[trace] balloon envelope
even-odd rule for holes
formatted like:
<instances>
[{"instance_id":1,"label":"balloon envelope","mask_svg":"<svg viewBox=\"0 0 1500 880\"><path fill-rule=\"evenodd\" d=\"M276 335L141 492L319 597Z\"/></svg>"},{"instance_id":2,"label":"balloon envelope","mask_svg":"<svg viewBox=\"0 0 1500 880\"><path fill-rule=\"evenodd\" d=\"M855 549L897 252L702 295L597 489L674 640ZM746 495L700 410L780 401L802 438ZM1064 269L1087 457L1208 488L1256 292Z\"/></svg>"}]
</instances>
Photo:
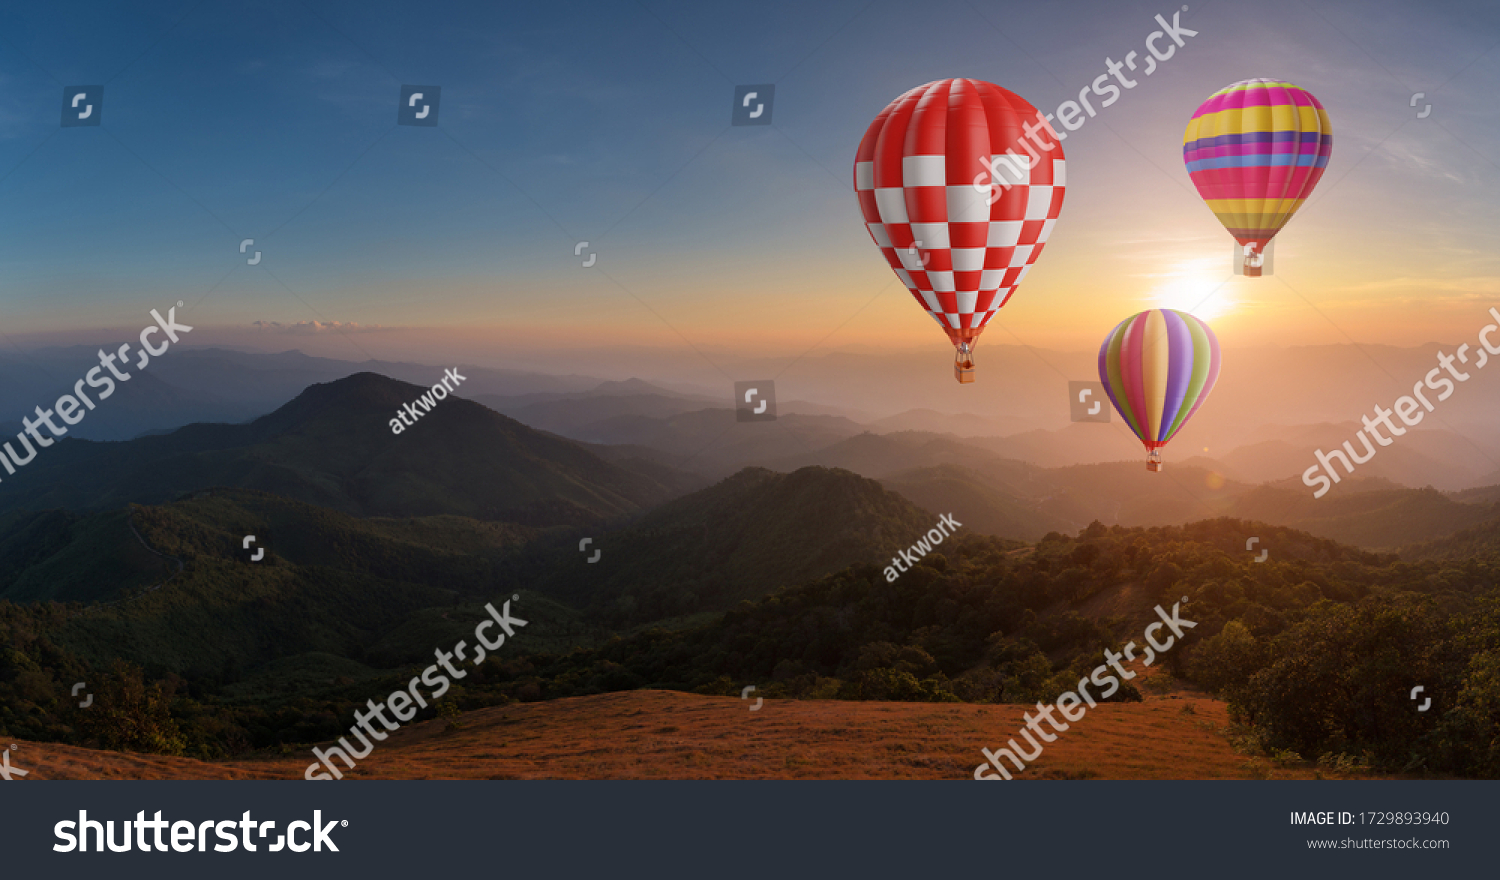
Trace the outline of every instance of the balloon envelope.
<instances>
[{"instance_id":1,"label":"balloon envelope","mask_svg":"<svg viewBox=\"0 0 1500 880\"><path fill-rule=\"evenodd\" d=\"M1222 224L1241 245L1253 245L1258 254L1296 212L1321 178L1332 151L1331 124L1326 110L1312 94L1292 84L1268 79L1253 79L1236 83L1216 92L1196 110L1184 133L1184 160L1195 187Z\"/></svg>"},{"instance_id":2,"label":"balloon envelope","mask_svg":"<svg viewBox=\"0 0 1500 880\"><path fill-rule=\"evenodd\" d=\"M1221 361L1217 338L1206 324L1190 314L1168 309L1152 309L1133 316L1120 323L1102 343L1098 360L1100 380L1117 411L1149 451L1165 446L1207 398L1218 378Z\"/></svg>"},{"instance_id":3,"label":"balloon envelope","mask_svg":"<svg viewBox=\"0 0 1500 880\"><path fill-rule=\"evenodd\" d=\"M1059 216L1065 188L1065 158L1059 139L1030 103L997 85L973 79L946 79L915 88L893 101L874 119L859 146L854 167L854 185L867 229L891 267L925 311L935 319L955 345L974 341L1014 290L1041 252ZM995 187L992 177L996 170L1002 178Z\"/></svg>"}]
</instances>

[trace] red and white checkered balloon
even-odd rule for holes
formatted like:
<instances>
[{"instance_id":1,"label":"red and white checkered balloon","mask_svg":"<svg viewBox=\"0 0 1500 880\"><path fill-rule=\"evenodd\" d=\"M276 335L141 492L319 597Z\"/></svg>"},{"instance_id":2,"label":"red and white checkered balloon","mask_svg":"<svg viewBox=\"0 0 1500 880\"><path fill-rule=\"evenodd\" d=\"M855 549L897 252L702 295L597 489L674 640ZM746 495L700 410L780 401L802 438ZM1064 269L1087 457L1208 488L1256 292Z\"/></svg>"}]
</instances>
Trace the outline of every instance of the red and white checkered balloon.
<instances>
[{"instance_id":1,"label":"red and white checkered balloon","mask_svg":"<svg viewBox=\"0 0 1500 880\"><path fill-rule=\"evenodd\" d=\"M933 82L907 92L887 106L870 125L859 147L854 168L855 189L868 231L894 271L955 345L975 341L991 317L1003 306L1041 252L1059 216L1065 189L1065 159L1059 136L1031 104L1003 88L984 81L960 78Z\"/></svg>"}]
</instances>

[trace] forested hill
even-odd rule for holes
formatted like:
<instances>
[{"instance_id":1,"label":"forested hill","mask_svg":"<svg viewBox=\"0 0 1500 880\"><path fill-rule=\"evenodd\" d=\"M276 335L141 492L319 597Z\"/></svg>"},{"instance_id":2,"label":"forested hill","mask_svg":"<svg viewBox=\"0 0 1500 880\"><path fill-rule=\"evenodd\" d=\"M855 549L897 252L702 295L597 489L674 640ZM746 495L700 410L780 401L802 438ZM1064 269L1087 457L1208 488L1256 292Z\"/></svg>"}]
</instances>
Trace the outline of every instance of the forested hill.
<instances>
[{"instance_id":1,"label":"forested hill","mask_svg":"<svg viewBox=\"0 0 1500 880\"><path fill-rule=\"evenodd\" d=\"M713 486L658 507L625 530L594 536L584 555L573 533L553 544L542 543L516 563L515 582L620 623L637 623L705 611L722 611L745 599L754 599L858 563L888 565L891 557L935 528L940 513L924 510L876 482L844 470L807 467L788 475L750 467ZM601 556L599 564L586 564L583 559L597 549Z\"/></svg>"}]
</instances>

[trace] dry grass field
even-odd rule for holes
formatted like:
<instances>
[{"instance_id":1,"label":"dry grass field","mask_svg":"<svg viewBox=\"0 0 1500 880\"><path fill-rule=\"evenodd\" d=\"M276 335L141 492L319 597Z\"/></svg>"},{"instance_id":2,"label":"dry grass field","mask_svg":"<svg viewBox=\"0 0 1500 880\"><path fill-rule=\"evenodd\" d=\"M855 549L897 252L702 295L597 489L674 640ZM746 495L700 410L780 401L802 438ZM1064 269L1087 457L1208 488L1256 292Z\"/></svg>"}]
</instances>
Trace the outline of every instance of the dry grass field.
<instances>
[{"instance_id":1,"label":"dry grass field","mask_svg":"<svg viewBox=\"0 0 1500 880\"><path fill-rule=\"evenodd\" d=\"M644 690L489 708L463 714L454 728L442 719L410 725L394 733L344 778L380 779L971 779L983 746L1000 747L1022 727L1027 706L774 700L751 712L752 700ZM1227 736L1228 716L1223 702L1190 694L1148 697L1143 703L1101 704L1063 733L1016 779L1181 779L1314 778L1312 766L1278 765L1235 752ZM13 764L31 773L22 781L48 779L300 779L312 756L305 748L288 755L215 762L110 752L22 741L12 755Z\"/></svg>"}]
</instances>

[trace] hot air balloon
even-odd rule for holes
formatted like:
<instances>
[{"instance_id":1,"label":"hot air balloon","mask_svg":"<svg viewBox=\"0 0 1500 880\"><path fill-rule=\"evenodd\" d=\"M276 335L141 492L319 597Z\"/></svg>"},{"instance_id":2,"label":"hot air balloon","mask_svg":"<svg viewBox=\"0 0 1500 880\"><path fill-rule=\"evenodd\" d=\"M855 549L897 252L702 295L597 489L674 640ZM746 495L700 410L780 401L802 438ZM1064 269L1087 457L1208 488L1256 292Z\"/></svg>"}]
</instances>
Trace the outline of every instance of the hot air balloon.
<instances>
[{"instance_id":1,"label":"hot air balloon","mask_svg":"<svg viewBox=\"0 0 1500 880\"><path fill-rule=\"evenodd\" d=\"M854 165L854 185L867 229L892 268L926 312L936 320L956 348L955 376L962 383L974 381L973 346L989 319L1004 305L1041 252L1059 216L1065 189L1065 160L1060 138L1031 103L989 82L961 78L936 81L911 90L890 103L875 119L860 142Z\"/></svg>"},{"instance_id":2,"label":"hot air balloon","mask_svg":"<svg viewBox=\"0 0 1500 880\"><path fill-rule=\"evenodd\" d=\"M1323 174L1331 153L1331 124L1324 106L1310 93L1290 83L1266 79L1250 79L1217 91L1196 110L1184 134L1184 160L1192 181L1210 209L1240 245L1243 256L1243 275L1259 276L1265 247L1301 206Z\"/></svg>"},{"instance_id":3,"label":"hot air balloon","mask_svg":"<svg viewBox=\"0 0 1500 880\"><path fill-rule=\"evenodd\" d=\"M1219 345L1213 332L1204 322L1189 314L1169 309L1153 309L1135 315L1118 324L1101 345L1098 362L1100 379L1111 402L1148 451L1147 470L1161 470L1160 448L1165 446L1206 400L1218 377L1221 363Z\"/></svg>"}]
</instances>

